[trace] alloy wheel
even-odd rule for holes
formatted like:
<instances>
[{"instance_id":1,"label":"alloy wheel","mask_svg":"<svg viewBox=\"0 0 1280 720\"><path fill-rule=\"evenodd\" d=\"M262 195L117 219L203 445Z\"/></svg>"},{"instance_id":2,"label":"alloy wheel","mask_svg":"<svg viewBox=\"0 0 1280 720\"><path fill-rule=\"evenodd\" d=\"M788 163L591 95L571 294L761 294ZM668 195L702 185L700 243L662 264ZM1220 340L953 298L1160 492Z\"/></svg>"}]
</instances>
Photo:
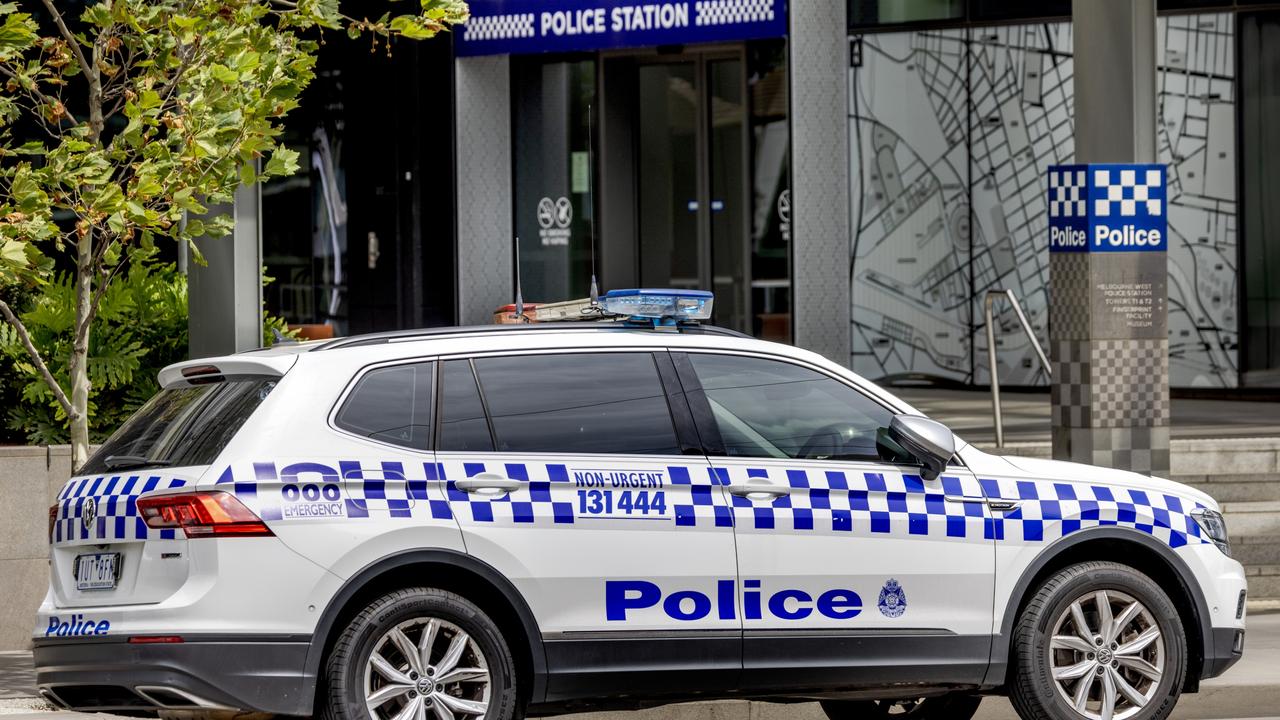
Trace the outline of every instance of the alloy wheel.
<instances>
[{"instance_id":1,"label":"alloy wheel","mask_svg":"<svg viewBox=\"0 0 1280 720\"><path fill-rule=\"evenodd\" d=\"M1130 595L1114 590L1098 590L1083 595L1068 605L1055 622L1049 645L1049 662L1054 683L1061 698L1080 715L1091 720L1124 720L1140 712L1155 695L1164 672L1165 646L1158 623L1146 607Z\"/></svg>"},{"instance_id":2,"label":"alloy wheel","mask_svg":"<svg viewBox=\"0 0 1280 720\"><path fill-rule=\"evenodd\" d=\"M483 716L488 708L491 685L490 672L485 658L475 640L458 626L439 618L423 617L402 622L383 635L375 644L365 669L364 692L367 710L373 720L461 720Z\"/></svg>"}]
</instances>

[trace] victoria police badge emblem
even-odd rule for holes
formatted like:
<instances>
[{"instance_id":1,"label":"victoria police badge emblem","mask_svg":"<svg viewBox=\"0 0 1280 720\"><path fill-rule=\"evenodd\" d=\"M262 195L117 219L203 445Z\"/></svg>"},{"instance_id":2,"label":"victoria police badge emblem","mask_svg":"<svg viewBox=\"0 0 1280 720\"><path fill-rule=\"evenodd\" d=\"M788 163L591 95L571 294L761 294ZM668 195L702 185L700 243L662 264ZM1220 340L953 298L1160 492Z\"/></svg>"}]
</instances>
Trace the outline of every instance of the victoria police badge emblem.
<instances>
[{"instance_id":1,"label":"victoria police badge emblem","mask_svg":"<svg viewBox=\"0 0 1280 720\"><path fill-rule=\"evenodd\" d=\"M881 613L887 617L894 618L901 616L906 610L907 601L903 590L898 582L894 579L889 579L880 591L878 606Z\"/></svg>"}]
</instances>

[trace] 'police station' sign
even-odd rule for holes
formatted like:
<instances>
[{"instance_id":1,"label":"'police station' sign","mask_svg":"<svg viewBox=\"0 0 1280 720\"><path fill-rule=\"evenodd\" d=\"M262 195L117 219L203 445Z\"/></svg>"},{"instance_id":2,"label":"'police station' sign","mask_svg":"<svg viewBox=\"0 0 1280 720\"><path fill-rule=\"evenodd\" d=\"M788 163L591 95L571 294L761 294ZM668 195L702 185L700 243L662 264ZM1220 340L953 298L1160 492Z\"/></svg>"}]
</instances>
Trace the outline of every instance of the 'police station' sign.
<instances>
[{"instance_id":1,"label":"'police station' sign","mask_svg":"<svg viewBox=\"0 0 1280 720\"><path fill-rule=\"evenodd\" d=\"M577 51L706 42L717 42L785 36L787 31L786 0L687 0L647 2L641 0L470 0L471 17L456 36L456 51L459 56Z\"/></svg>"},{"instance_id":2,"label":"'police station' sign","mask_svg":"<svg viewBox=\"0 0 1280 720\"><path fill-rule=\"evenodd\" d=\"M1049 248L1051 252L1134 252L1167 251L1167 199L1165 166L1160 164L1080 164L1051 166L1048 172Z\"/></svg>"}]
</instances>

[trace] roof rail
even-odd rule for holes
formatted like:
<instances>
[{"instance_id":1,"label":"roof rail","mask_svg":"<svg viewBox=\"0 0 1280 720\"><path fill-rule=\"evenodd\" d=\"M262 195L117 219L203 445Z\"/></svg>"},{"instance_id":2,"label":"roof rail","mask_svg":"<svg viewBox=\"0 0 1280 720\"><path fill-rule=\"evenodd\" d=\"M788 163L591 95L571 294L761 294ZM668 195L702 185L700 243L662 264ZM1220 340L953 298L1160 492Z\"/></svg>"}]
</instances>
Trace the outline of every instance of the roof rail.
<instances>
[{"instance_id":1,"label":"roof rail","mask_svg":"<svg viewBox=\"0 0 1280 720\"><path fill-rule=\"evenodd\" d=\"M621 320L596 322L552 322L521 324L503 324L411 329L359 335L331 340L315 348L313 352L421 339L510 332L587 331L605 332L610 331L671 332L670 326L655 329ZM676 330L685 334L708 334L751 339L749 335L733 330L711 325L688 324L676 326Z\"/></svg>"}]
</instances>

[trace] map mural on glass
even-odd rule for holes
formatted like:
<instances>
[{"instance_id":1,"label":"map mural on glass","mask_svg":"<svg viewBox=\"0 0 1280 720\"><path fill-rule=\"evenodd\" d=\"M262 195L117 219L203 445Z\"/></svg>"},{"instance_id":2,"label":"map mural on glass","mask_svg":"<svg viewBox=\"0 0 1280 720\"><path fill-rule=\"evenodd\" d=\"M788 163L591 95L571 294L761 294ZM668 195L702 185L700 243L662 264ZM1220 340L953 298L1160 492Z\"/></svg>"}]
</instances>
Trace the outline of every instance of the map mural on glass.
<instances>
[{"instance_id":1,"label":"map mural on glass","mask_svg":"<svg viewBox=\"0 0 1280 720\"><path fill-rule=\"evenodd\" d=\"M1013 289L1043 345L1047 339L1048 267L1045 170L1049 165L1073 162L1071 26L1067 23L860 35L850 79L851 198L854 224L850 272L853 291L852 365L858 373L877 379L922 375L964 383L988 383L983 301L989 289ZM1200 14L1158 18L1159 161L1169 164L1170 383L1176 387L1235 386L1237 357L1234 55L1233 18L1230 14ZM998 301L996 318L1001 382L1016 385L1043 385L1046 380L1008 305Z\"/></svg>"}]
</instances>

